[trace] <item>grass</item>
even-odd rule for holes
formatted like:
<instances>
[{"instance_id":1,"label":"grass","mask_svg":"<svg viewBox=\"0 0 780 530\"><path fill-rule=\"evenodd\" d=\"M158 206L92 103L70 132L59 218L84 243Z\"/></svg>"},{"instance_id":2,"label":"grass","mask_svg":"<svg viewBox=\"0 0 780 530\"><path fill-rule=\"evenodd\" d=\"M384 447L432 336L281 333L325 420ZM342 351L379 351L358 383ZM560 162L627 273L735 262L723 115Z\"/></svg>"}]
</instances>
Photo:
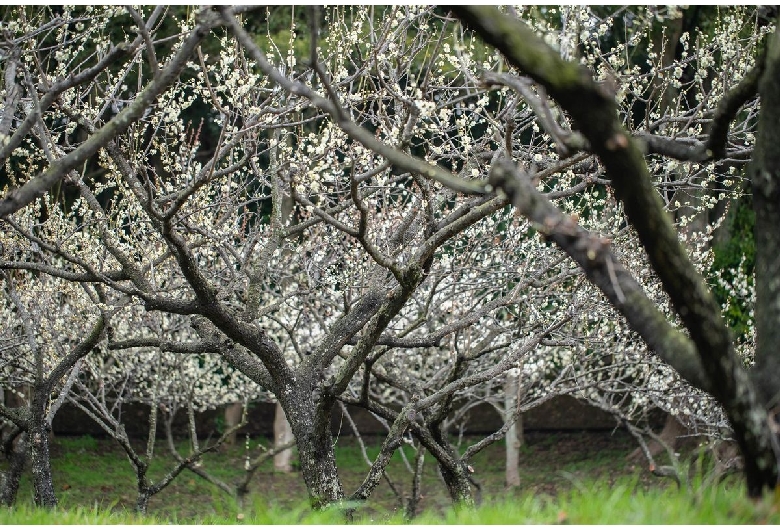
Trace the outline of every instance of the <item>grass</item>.
<instances>
[{"instance_id":1,"label":"grass","mask_svg":"<svg viewBox=\"0 0 780 530\"><path fill-rule=\"evenodd\" d=\"M488 503L474 510L448 508L441 513L427 511L414 520L415 524L437 525L504 524L780 524L777 507L770 498L757 501L747 500L741 487L709 487L692 496L675 488L645 488L635 479L622 478L612 486L589 480L556 497L540 496L527 492L516 498L495 503ZM78 508L49 512L24 505L7 511L0 511L0 524L168 524L172 523L209 524L295 525L308 524L344 524L342 512L335 508L324 512L313 512L301 504L294 509L285 509L256 502L252 509L224 514L215 514L189 521L169 520L153 517L141 517L131 513L106 510ZM374 518L363 516L355 520L357 524L404 524L403 517L397 514L389 517Z\"/></svg>"},{"instance_id":2,"label":"grass","mask_svg":"<svg viewBox=\"0 0 780 530\"><path fill-rule=\"evenodd\" d=\"M569 487L569 476L582 478L593 477L631 476L637 472L626 465L624 457L634 446L628 437L620 434L588 433L556 434L529 434L528 442L521 455L522 491L553 494L560 489ZM56 492L62 507L95 506L131 510L135 504L135 477L127 459L117 445L109 440L88 437L56 438L52 445L52 461ZM148 512L163 519L185 521L225 512L221 508L232 500L228 495L186 470L165 490L151 499ZM308 497L300 473L276 474L270 461L259 469L251 485L250 499L287 510L297 509ZM480 453L471 463L482 486L484 499L518 493L506 491L504 485L504 446L500 442ZM345 491L354 491L364 478L368 468L353 437L341 437L336 447L336 456ZM232 485L242 478L246 452L241 440L237 445L206 456L202 468ZM423 478L423 497L420 509L442 510L450 505L449 497L439 477L433 458L427 454ZM360 510L375 518L398 510L401 503L384 480L372 496L370 504ZM401 454L397 451L386 471L397 490L404 494L411 490L411 475L407 470ZM169 470L173 463L163 442L158 445L149 473L151 480L157 480ZM20 492L20 500L30 501L33 494L26 476ZM370 459L377 455L380 440L366 440ZM266 439L250 440L250 448L256 452L259 443L268 446ZM402 450L411 463L415 454L407 445ZM187 443L181 442L180 451L186 455Z\"/></svg>"},{"instance_id":3,"label":"grass","mask_svg":"<svg viewBox=\"0 0 780 530\"><path fill-rule=\"evenodd\" d=\"M521 455L521 487L507 490L503 480L504 448L501 443L487 449L471 462L482 485L483 504L477 511L453 510L432 458L427 456L420 516L413 522L423 524L521 524L525 523L618 524L737 524L780 523L775 504L770 500L752 502L746 498L740 480L732 480L718 486L706 486L698 479L689 491L680 491L672 482L654 477L626 462L625 457L634 447L630 439L623 434L595 433L546 434L531 433ZM125 456L112 441L88 437L56 439L52 445L52 462L59 508L51 513L32 508L32 493L27 473L23 480L16 508L0 511L0 524L341 524L343 520L340 510L313 514L306 504L306 491L299 473L274 473L271 461L262 466L253 480L246 507L238 507L234 498L189 472L180 475L170 487L151 499L148 517L140 517L131 512L135 503L135 476ZM356 523L404 523L400 502L384 481L366 505L356 507ZM368 468L353 438L341 437L336 448L337 460L346 492L355 490ZM243 444L207 456L202 467L227 483L234 484L242 477L246 450ZM411 490L411 477L400 454L394 456L387 473L402 496ZM152 481L160 477L173 465L164 444L160 444L150 471ZM378 450L379 441L374 439L367 450L372 458ZM408 460L415 458L409 447L404 448ZM261 439L249 442L255 449ZM186 453L186 442L182 442L180 449Z\"/></svg>"}]
</instances>

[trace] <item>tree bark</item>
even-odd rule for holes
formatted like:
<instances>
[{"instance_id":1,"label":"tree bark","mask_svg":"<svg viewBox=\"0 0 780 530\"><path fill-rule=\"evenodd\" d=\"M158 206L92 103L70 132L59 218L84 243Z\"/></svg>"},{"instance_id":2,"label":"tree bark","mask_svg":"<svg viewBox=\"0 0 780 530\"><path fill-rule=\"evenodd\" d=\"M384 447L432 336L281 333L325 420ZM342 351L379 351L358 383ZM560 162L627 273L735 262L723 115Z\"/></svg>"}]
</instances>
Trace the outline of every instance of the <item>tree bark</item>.
<instances>
[{"instance_id":1,"label":"tree bark","mask_svg":"<svg viewBox=\"0 0 780 530\"><path fill-rule=\"evenodd\" d=\"M299 457L301 473L308 491L312 508L320 509L344 499L344 491L337 469L333 447L333 438L330 429L331 406L324 405L319 394L315 397L311 380L299 374L277 394L277 398L287 414L287 418L296 441Z\"/></svg>"},{"instance_id":2,"label":"tree bark","mask_svg":"<svg viewBox=\"0 0 780 530\"><path fill-rule=\"evenodd\" d=\"M294 439L291 428L281 404L277 402L276 406L274 424L274 447L278 448L287 444ZM275 471L287 473L292 471L291 461L293 452L291 448L280 451L274 457L274 467Z\"/></svg>"},{"instance_id":3,"label":"tree bark","mask_svg":"<svg viewBox=\"0 0 780 530\"><path fill-rule=\"evenodd\" d=\"M226 406L224 411L225 429L227 430L239 424L241 420L243 408L243 403L231 403ZM228 437L226 441L226 445L235 445L237 438L237 431L233 431Z\"/></svg>"},{"instance_id":4,"label":"tree bark","mask_svg":"<svg viewBox=\"0 0 780 530\"><path fill-rule=\"evenodd\" d=\"M475 500L472 491L472 484L468 474L468 470L463 466L459 466L453 469L440 464L440 471L451 498L454 506L474 506Z\"/></svg>"},{"instance_id":5,"label":"tree bark","mask_svg":"<svg viewBox=\"0 0 780 530\"><path fill-rule=\"evenodd\" d=\"M296 436L302 474L308 490L312 507L319 509L344 499L344 491L337 470L332 442L332 437L329 432L325 436L301 428L297 434L293 424L293 432Z\"/></svg>"},{"instance_id":6,"label":"tree bark","mask_svg":"<svg viewBox=\"0 0 780 530\"><path fill-rule=\"evenodd\" d=\"M522 430L522 421L519 416L516 421L510 426L505 435L506 454L505 481L507 487L516 487L520 486L519 464L519 451L521 446ZM505 404L504 408L505 422L508 421L515 412L518 404L519 375L515 370L511 370L506 373L504 388Z\"/></svg>"},{"instance_id":7,"label":"tree bark","mask_svg":"<svg viewBox=\"0 0 780 530\"><path fill-rule=\"evenodd\" d=\"M136 501L136 512L140 514L146 514L148 509L149 499L150 501L151 496L148 492L142 491L138 493Z\"/></svg>"},{"instance_id":8,"label":"tree bark","mask_svg":"<svg viewBox=\"0 0 780 530\"><path fill-rule=\"evenodd\" d=\"M440 425L432 426L430 429L434 439L452 458L447 461L441 458L437 458L441 475L444 481L454 506L475 506L475 501L472 491L472 483L469 476L469 470L466 466L455 454L455 450L446 439L446 434L440 429Z\"/></svg>"},{"instance_id":9,"label":"tree bark","mask_svg":"<svg viewBox=\"0 0 780 530\"><path fill-rule=\"evenodd\" d=\"M30 445L30 458L33 478L34 496L34 501L37 506L48 508L53 508L57 506L57 499L54 490L49 449L49 430L45 418L45 403L48 398L48 393L35 388L31 408L31 417L29 437Z\"/></svg>"}]
</instances>

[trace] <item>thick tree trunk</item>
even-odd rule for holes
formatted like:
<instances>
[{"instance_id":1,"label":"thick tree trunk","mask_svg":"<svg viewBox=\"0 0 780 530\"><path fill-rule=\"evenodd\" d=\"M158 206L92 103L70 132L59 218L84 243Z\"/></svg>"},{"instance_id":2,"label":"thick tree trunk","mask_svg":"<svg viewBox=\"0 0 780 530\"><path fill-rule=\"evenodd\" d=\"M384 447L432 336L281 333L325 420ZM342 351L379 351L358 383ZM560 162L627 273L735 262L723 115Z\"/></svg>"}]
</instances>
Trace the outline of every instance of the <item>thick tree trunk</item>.
<instances>
[{"instance_id":1,"label":"thick tree trunk","mask_svg":"<svg viewBox=\"0 0 780 530\"><path fill-rule=\"evenodd\" d=\"M505 435L506 454L505 481L507 487L516 487L520 486L519 464L519 451L522 444L521 440L523 435L522 420L519 416L516 421L510 426ZM514 370L507 371L504 387L505 402L504 407L505 422L509 420L516 410L518 402L519 378L519 374Z\"/></svg>"},{"instance_id":2,"label":"thick tree trunk","mask_svg":"<svg viewBox=\"0 0 780 530\"><path fill-rule=\"evenodd\" d=\"M780 405L780 352L778 346L780 339L780 233L777 228L780 224L780 85L777 80L780 75L780 25L769 40L764 71L759 84L761 107L755 149L749 171L753 193L753 207L755 212L756 280L756 302L755 306L756 324L756 364L753 376L761 402L771 409L770 417L776 421ZM777 488L778 480L778 454L756 457L745 453L745 441L737 437L744 455L749 491L754 496L760 495L764 486L768 489ZM770 436L777 436L777 431L773 428ZM763 433L749 433L756 437Z\"/></svg>"},{"instance_id":3,"label":"thick tree trunk","mask_svg":"<svg viewBox=\"0 0 780 530\"><path fill-rule=\"evenodd\" d=\"M34 501L36 505L48 508L53 508L57 506L57 499L54 491L49 449L49 435L45 417L44 408L41 402L48 397L35 395L33 400L31 426L29 435L30 449L30 458L32 471L34 492Z\"/></svg>"},{"instance_id":4,"label":"thick tree trunk","mask_svg":"<svg viewBox=\"0 0 780 530\"><path fill-rule=\"evenodd\" d=\"M330 425L332 406L325 406L315 400L310 390L312 387L310 382L306 382L303 377L299 377L295 385L289 385L277 397L285 412L295 438L299 457L301 474L307 487L312 507L316 509L323 508L344 499L344 490L340 480L336 464Z\"/></svg>"},{"instance_id":5,"label":"thick tree trunk","mask_svg":"<svg viewBox=\"0 0 780 530\"><path fill-rule=\"evenodd\" d=\"M452 468L446 467L440 464L440 471L453 503L456 506L474 506L475 500L472 491L472 484L470 479L468 470L463 466L456 466Z\"/></svg>"},{"instance_id":6,"label":"thick tree trunk","mask_svg":"<svg viewBox=\"0 0 780 530\"><path fill-rule=\"evenodd\" d=\"M344 498L344 491L338 473L335 460L332 437L330 433L297 432L293 424L293 431L296 437L302 475L308 490L312 507L317 508L323 508Z\"/></svg>"},{"instance_id":7,"label":"thick tree trunk","mask_svg":"<svg viewBox=\"0 0 780 530\"><path fill-rule=\"evenodd\" d=\"M274 424L274 447L277 448L286 444L293 440L293 433L282 406L277 402L276 406ZM281 451L274 456L274 467L275 471L288 473L292 471L291 461L293 453L292 448Z\"/></svg>"}]
</instances>

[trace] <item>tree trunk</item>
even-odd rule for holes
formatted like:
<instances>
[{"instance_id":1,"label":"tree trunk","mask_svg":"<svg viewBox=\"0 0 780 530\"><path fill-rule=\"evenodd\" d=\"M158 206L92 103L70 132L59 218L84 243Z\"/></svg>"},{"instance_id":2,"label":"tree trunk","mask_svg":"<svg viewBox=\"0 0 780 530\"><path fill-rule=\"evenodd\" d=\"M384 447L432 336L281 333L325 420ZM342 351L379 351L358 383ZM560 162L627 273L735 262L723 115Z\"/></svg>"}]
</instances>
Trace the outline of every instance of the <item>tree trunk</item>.
<instances>
[{"instance_id":1,"label":"tree trunk","mask_svg":"<svg viewBox=\"0 0 780 530\"><path fill-rule=\"evenodd\" d=\"M243 403L231 403L226 406L224 412L225 430L229 430L230 428L234 427L240 423L242 417L243 407ZM237 431L235 431L230 434L225 443L228 445L235 445L237 438Z\"/></svg>"},{"instance_id":2,"label":"tree trunk","mask_svg":"<svg viewBox=\"0 0 780 530\"><path fill-rule=\"evenodd\" d=\"M0 483L0 505L11 507L14 504L19 487L21 475L26 462L27 442L27 433L22 433L18 437L11 450L9 457L9 468L2 476Z\"/></svg>"},{"instance_id":3,"label":"tree trunk","mask_svg":"<svg viewBox=\"0 0 780 530\"><path fill-rule=\"evenodd\" d=\"M146 514L148 509L148 504L151 496L148 492L144 491L145 492L139 492L137 496L136 505L136 512L140 514Z\"/></svg>"},{"instance_id":4,"label":"tree trunk","mask_svg":"<svg viewBox=\"0 0 780 530\"><path fill-rule=\"evenodd\" d=\"M780 336L780 234L778 228L780 220L780 87L777 82L780 71L780 25L769 40L764 72L759 83L761 106L754 154L749 169L753 193L753 205L755 213L755 245L756 251L755 288L756 342L754 379L762 403L771 408L770 418L776 420L780 391L780 378L777 373L780 368L780 352L777 347ZM749 493L755 497L760 495L764 487L771 490L778 487L778 455L766 450L763 454L745 451L746 443L737 436L744 456ZM754 438L763 437L763 433L757 427L750 434ZM775 429L768 435L777 437ZM775 439L770 447L777 447Z\"/></svg>"},{"instance_id":5,"label":"tree trunk","mask_svg":"<svg viewBox=\"0 0 780 530\"><path fill-rule=\"evenodd\" d=\"M314 398L311 391L311 383L306 384L305 378L301 377L276 396L285 412L295 438L299 456L301 474L307 487L312 508L319 509L344 499L344 492L337 469L330 425L332 406L326 406Z\"/></svg>"},{"instance_id":6,"label":"tree trunk","mask_svg":"<svg viewBox=\"0 0 780 530\"><path fill-rule=\"evenodd\" d=\"M767 56L765 71L759 86L762 106L758 126L755 149L749 172L751 179L755 217L755 232L756 266L755 272L756 292L756 346L754 375L762 401L776 412L780 399L780 353L778 346L780 339L780 233L778 229L780 221L780 134L780 89L776 79L780 72L780 29L772 37Z\"/></svg>"},{"instance_id":7,"label":"tree trunk","mask_svg":"<svg viewBox=\"0 0 780 530\"><path fill-rule=\"evenodd\" d=\"M48 427L45 420L45 409L43 404L49 395L40 395L40 391L36 389L31 408L31 427L29 435L30 447L30 457L33 477L34 501L37 506L52 508L57 507L57 499L54 491L49 450L49 444Z\"/></svg>"},{"instance_id":8,"label":"tree trunk","mask_svg":"<svg viewBox=\"0 0 780 530\"><path fill-rule=\"evenodd\" d=\"M431 425L430 430L432 435L437 444L443 448L452 457L446 460L437 458L442 479L443 479L450 495L453 505L458 506L475 506L475 500L471 489L472 485L469 475L469 471L465 464L461 461L455 453L455 450L447 440L439 425Z\"/></svg>"},{"instance_id":9,"label":"tree trunk","mask_svg":"<svg viewBox=\"0 0 780 530\"><path fill-rule=\"evenodd\" d=\"M465 466L457 466L454 470L440 464L440 471L453 503L456 507L461 506L475 506L475 501L472 492L472 484L468 474L469 473Z\"/></svg>"},{"instance_id":10,"label":"tree trunk","mask_svg":"<svg viewBox=\"0 0 780 530\"><path fill-rule=\"evenodd\" d=\"M422 497L421 488L421 483L424 463L425 449L421 444L417 449L415 460L414 472L412 484L412 490L405 508L405 517L406 521L411 521L416 515L419 501Z\"/></svg>"},{"instance_id":11,"label":"tree trunk","mask_svg":"<svg viewBox=\"0 0 780 530\"><path fill-rule=\"evenodd\" d=\"M522 444L523 429L522 424L522 419L519 415L517 420L510 426L505 435L506 454L505 481L507 487L516 487L520 486L519 464L519 451ZM519 378L519 374L516 370L511 370L506 373L504 387L505 404L504 407L504 422L508 421L515 412L518 404Z\"/></svg>"},{"instance_id":12,"label":"tree trunk","mask_svg":"<svg viewBox=\"0 0 780 530\"><path fill-rule=\"evenodd\" d=\"M302 475L308 490L312 507L317 509L323 508L344 498L344 491L337 470L331 435L329 431L325 436L310 432L306 433L302 432L295 433L296 429L293 425L293 431L296 436Z\"/></svg>"},{"instance_id":13,"label":"tree trunk","mask_svg":"<svg viewBox=\"0 0 780 530\"><path fill-rule=\"evenodd\" d=\"M277 402L276 406L274 424L274 446L278 448L292 441L293 435L291 427L288 421L281 404ZM274 467L275 471L287 473L292 471L291 461L293 452L292 448L281 451L274 456Z\"/></svg>"}]
</instances>

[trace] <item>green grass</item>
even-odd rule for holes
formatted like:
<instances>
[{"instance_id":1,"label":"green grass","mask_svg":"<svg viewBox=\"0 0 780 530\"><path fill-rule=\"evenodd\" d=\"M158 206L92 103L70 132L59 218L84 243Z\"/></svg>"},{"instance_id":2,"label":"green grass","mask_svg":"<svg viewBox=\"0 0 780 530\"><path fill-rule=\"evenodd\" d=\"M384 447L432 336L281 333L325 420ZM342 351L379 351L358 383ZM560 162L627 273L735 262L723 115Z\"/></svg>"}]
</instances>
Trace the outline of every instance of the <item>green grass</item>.
<instances>
[{"instance_id":1,"label":"green grass","mask_svg":"<svg viewBox=\"0 0 780 530\"><path fill-rule=\"evenodd\" d=\"M774 505L769 501L754 503L746 498L738 476L715 488L696 476L690 489L681 491L670 481L651 476L640 466L628 463L624 457L635 447L627 435L603 433L532 434L521 453L521 488L504 488L504 446L500 443L490 447L471 461L482 487L483 505L476 511L453 510L431 455L427 455L422 484L424 497L420 503L420 516L413 522L424 524L475 524L568 523L579 524L682 523L697 524L780 523ZM245 506L239 507L234 498L186 470L168 488L150 500L148 517L140 518L133 514L136 486L134 473L124 453L110 440L87 437L75 438L56 438L51 446L55 488L60 508L52 513L33 509L29 473L25 473L15 509L0 511L0 524L342 524L343 520L339 510L313 514L308 507L306 490L299 472L277 474L269 460L257 471ZM355 508L355 522L400 524L404 522L398 499L384 480L368 502ZM340 437L335 454L346 493L351 493L365 477L367 466L353 437ZM242 478L246 454L243 442L205 457L203 468L231 485ZM387 469L388 475L403 497L409 493L412 479L399 453L395 455ZM157 481L173 464L164 443L159 443L149 477ZM369 458L377 454L380 440L367 440ZM412 462L415 454L405 445L406 457ZM187 442L181 442L180 451L186 455ZM250 445L254 449L261 440L254 440Z\"/></svg>"},{"instance_id":2,"label":"green grass","mask_svg":"<svg viewBox=\"0 0 780 530\"><path fill-rule=\"evenodd\" d=\"M124 512L116 512L95 507L90 508L78 507L67 509L46 510L32 507L31 505L23 503L8 509L0 509L0 525L44 525L61 524L65 525L134 524L161 524L161 520L151 517L140 516L134 513Z\"/></svg>"},{"instance_id":3,"label":"green grass","mask_svg":"<svg viewBox=\"0 0 780 530\"><path fill-rule=\"evenodd\" d=\"M524 495L513 501L507 501L471 512L448 510L443 517L425 513L414 522L421 524L664 524L780 524L780 516L769 498L755 503L746 498L744 490L739 487L711 487L694 495L685 491L680 491L675 487L645 489L635 481L623 479L610 487L600 482L583 483L573 489L554 498Z\"/></svg>"},{"instance_id":4,"label":"green grass","mask_svg":"<svg viewBox=\"0 0 780 530\"><path fill-rule=\"evenodd\" d=\"M425 512L414 520L416 524L596 524L780 524L780 514L770 498L754 501L746 499L743 488L736 486L709 487L693 493L671 488L645 488L638 480L622 479L610 487L601 482L583 482L556 497L526 493L515 498L497 503L488 503L474 510L449 508L443 512ZM213 524L289 524L344 524L343 514L338 508L322 512L313 512L303 505L289 510L257 503L248 510L212 515L188 521L168 520L151 517L140 517L130 513L105 510L78 508L49 512L24 506L0 512L0 524L164 524L168 523ZM359 524L401 524L405 522L400 514L388 517L359 517L354 521Z\"/></svg>"}]
</instances>

